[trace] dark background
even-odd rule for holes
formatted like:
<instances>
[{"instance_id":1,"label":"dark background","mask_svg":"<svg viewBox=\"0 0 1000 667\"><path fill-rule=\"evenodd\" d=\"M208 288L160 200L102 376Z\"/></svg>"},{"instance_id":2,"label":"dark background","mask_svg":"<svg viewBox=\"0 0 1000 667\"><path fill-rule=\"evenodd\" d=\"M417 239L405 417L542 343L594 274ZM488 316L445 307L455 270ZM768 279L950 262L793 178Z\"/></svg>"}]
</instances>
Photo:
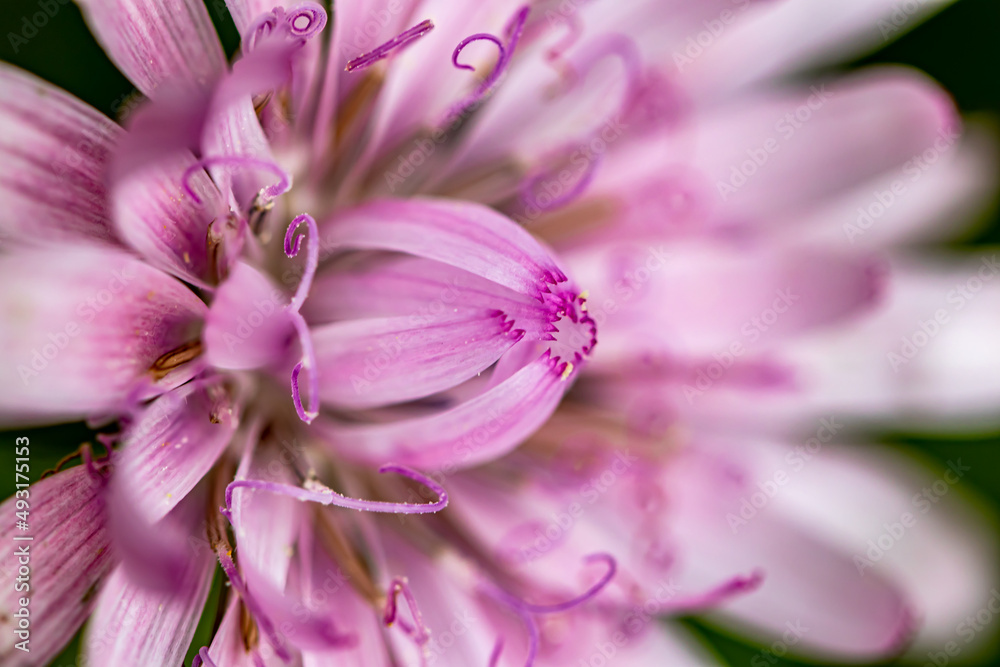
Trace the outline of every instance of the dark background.
<instances>
[{"instance_id":1,"label":"dark background","mask_svg":"<svg viewBox=\"0 0 1000 667\"><path fill-rule=\"evenodd\" d=\"M962 112L971 118L1000 120L1000 0L961 0L880 50L845 67L849 68L874 63L904 63L918 67L937 79L954 95ZM111 64L91 36L74 4L59 4L61 0L45 0L46 4L55 3L59 10L37 34L13 48L7 33L21 33L23 17L39 12L38 0L0 0L0 58L45 78L113 117L133 87ZM1000 433L990 433L956 439L946 439L910 433L884 433L879 437L886 445L917 452L942 467L946 460L960 457L972 467L967 484L1000 509ZM26 435L30 436L33 479L92 436L82 424L43 429L0 431L0 470L13 470L13 438ZM733 665L747 665L761 649L717 633L695 618L684 622L703 636L707 642ZM1000 218L995 207L983 215L975 231L959 241L965 246L1000 242ZM196 648L208 644L213 605L220 585L218 576L205 616L192 645ZM230 53L236 45L236 31L227 17L212 13ZM76 639L53 664L58 667L76 667ZM13 480L6 474L0 476L0 498L13 493ZM777 667L804 664L791 661L774 662ZM990 656L983 656L981 664L991 664Z\"/></svg>"}]
</instances>

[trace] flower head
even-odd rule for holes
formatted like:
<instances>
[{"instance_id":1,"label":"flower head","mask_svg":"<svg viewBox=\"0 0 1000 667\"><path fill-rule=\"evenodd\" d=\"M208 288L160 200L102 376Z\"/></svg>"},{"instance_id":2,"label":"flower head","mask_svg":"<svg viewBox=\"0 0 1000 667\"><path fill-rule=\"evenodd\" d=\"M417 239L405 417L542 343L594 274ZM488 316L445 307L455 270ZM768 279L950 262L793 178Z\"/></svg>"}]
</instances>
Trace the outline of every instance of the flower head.
<instances>
[{"instance_id":1,"label":"flower head","mask_svg":"<svg viewBox=\"0 0 1000 667\"><path fill-rule=\"evenodd\" d=\"M32 486L41 587L33 600L39 649L27 657L0 643L4 664L42 664L88 616L84 654L100 664L178 665L188 649L218 566L227 581L219 626L194 665L360 664L583 665L607 645L628 665L710 659L654 618L723 608L732 623L779 635L793 616L804 618L803 652L853 658L889 655L906 647L919 621L910 590L888 576L865 576L840 543L776 512L749 524L741 505L771 461L806 456L786 444L826 406L839 374L822 375L810 354L831 344L820 337L876 313L888 297L885 248L823 243L826 213L952 128L954 114L935 86L911 73L867 73L825 85L744 94L727 47L697 65L663 55L727 3L467 3L411 2L322 4L227 0L242 42L230 66L201 0L81 0L83 12L108 55L148 99L120 126L30 74L0 67L0 120L26 137L0 146L12 161L0 173L13 213L1 221L17 243L0 258L0 340L9 356L0 370L0 412L30 423L86 418L107 450ZM773 35L768 3L734 3ZM790 221L814 222L812 234Z\"/></svg>"}]
</instances>

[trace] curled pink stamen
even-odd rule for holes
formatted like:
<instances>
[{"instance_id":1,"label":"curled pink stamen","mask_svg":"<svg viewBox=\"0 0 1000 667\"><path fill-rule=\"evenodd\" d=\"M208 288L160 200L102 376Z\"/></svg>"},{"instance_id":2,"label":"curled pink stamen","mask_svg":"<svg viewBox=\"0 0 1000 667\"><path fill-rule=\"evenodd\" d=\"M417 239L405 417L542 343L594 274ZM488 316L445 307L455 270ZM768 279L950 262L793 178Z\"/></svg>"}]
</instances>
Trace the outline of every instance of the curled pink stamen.
<instances>
[{"instance_id":1,"label":"curled pink stamen","mask_svg":"<svg viewBox=\"0 0 1000 667\"><path fill-rule=\"evenodd\" d=\"M422 616L416 599L405 577L400 577L392 580L390 584L383 619L385 625L390 627L393 623L397 623L416 645L421 647L430 640L430 631L423 622ZM398 615L397 597L402 592L414 622L412 625L408 623Z\"/></svg>"},{"instance_id":2,"label":"curled pink stamen","mask_svg":"<svg viewBox=\"0 0 1000 667\"><path fill-rule=\"evenodd\" d=\"M530 8L526 6L520 8L504 29L505 42L496 36L488 33L477 33L464 38L455 48L452 55L453 65L457 68L472 71L476 70L473 66L459 62L459 56L467 45L476 41L488 41L493 43L499 51L498 59L493 69L490 73L471 94L453 107L449 113L450 118L460 116L480 103L498 84L505 73L524 28Z\"/></svg>"},{"instance_id":3,"label":"curled pink stamen","mask_svg":"<svg viewBox=\"0 0 1000 667\"><path fill-rule=\"evenodd\" d=\"M301 44L321 31L327 23L327 15L324 7L312 2L306 2L290 9L286 12L283 7L276 7L270 12L262 15L255 20L246 32L242 41L244 54L248 53L255 48L260 41L272 35L283 33L288 36L301 40Z\"/></svg>"},{"instance_id":4,"label":"curled pink stamen","mask_svg":"<svg viewBox=\"0 0 1000 667\"><path fill-rule=\"evenodd\" d=\"M402 514L421 514L438 512L448 505L448 495L444 488L428 477L414 470L394 464L386 464L379 469L379 473L396 473L422 484L433 491L439 497L435 502L424 504L398 503L350 498L316 482L310 483L308 488L261 480L235 480L228 485L226 491L226 507L222 509L224 515L231 518L232 494L236 488L245 488L256 489L287 496L300 500L362 511Z\"/></svg>"},{"instance_id":5,"label":"curled pink stamen","mask_svg":"<svg viewBox=\"0 0 1000 667\"><path fill-rule=\"evenodd\" d=\"M287 308L298 313L309 292L318 266L319 246L319 234L317 225L313 217L308 214L301 214L292 220L287 229L284 241L284 251L287 257L292 258L298 254L303 240L308 235L311 240L307 256L306 267L295 294ZM295 237L295 232L303 222L307 227L307 233Z\"/></svg>"},{"instance_id":6,"label":"curled pink stamen","mask_svg":"<svg viewBox=\"0 0 1000 667\"><path fill-rule=\"evenodd\" d=\"M287 308L290 314L300 341L303 358L292 370L290 381L293 401L297 413L301 420L308 424L318 416L319 406L319 382L316 370L317 366L315 350L307 323L299 312L309 293L318 265L319 248L318 243L318 228L314 219L308 214L300 214L289 224L284 239L284 252L290 258L297 256L305 236L312 238L309 244L305 270L294 295ZM304 369L309 373L309 406L307 410L303 405L299 383L299 376ZM306 234L296 236L295 232L303 222L307 227Z\"/></svg>"},{"instance_id":7,"label":"curled pink stamen","mask_svg":"<svg viewBox=\"0 0 1000 667\"><path fill-rule=\"evenodd\" d=\"M304 39L309 39L323 29L327 22L327 13L321 6L308 1L289 10L286 17L286 24L291 34Z\"/></svg>"},{"instance_id":8,"label":"curled pink stamen","mask_svg":"<svg viewBox=\"0 0 1000 667\"><path fill-rule=\"evenodd\" d=\"M475 71L474 67L467 64L459 63L458 59L463 49L469 44L475 41L489 41L495 44L499 51L498 65L484 83L486 87L499 76L497 72L499 68L499 63L503 62L506 56L506 50L502 41L497 37L491 34L485 33L477 33L463 39L454 49L452 57L453 65L457 68L471 71Z\"/></svg>"},{"instance_id":9,"label":"curled pink stamen","mask_svg":"<svg viewBox=\"0 0 1000 667\"><path fill-rule=\"evenodd\" d=\"M425 20L415 26L411 27L390 40L359 56L349 61L345 67L346 71L351 72L368 67L377 62L388 57L391 52L399 50L432 30L435 26L431 20Z\"/></svg>"},{"instance_id":10,"label":"curled pink stamen","mask_svg":"<svg viewBox=\"0 0 1000 667\"><path fill-rule=\"evenodd\" d=\"M293 401L299 418L308 425L318 416L319 408L319 384L318 375L316 371L317 365L315 350L308 326L301 314L296 311L290 314L302 347L303 359L293 368L290 381ZM309 409L304 408L301 398L298 380L300 373L304 370L309 372Z\"/></svg>"},{"instance_id":11,"label":"curled pink stamen","mask_svg":"<svg viewBox=\"0 0 1000 667\"><path fill-rule=\"evenodd\" d=\"M261 194L266 202L288 191L291 186L291 176L273 162L246 156L209 156L201 159L187 168L182 177L182 184L186 193L198 204L202 204L202 200L191 187L190 181L194 173L202 169L206 169L214 165L227 165L236 167L260 169L270 171L279 177L279 182L262 189Z\"/></svg>"}]
</instances>

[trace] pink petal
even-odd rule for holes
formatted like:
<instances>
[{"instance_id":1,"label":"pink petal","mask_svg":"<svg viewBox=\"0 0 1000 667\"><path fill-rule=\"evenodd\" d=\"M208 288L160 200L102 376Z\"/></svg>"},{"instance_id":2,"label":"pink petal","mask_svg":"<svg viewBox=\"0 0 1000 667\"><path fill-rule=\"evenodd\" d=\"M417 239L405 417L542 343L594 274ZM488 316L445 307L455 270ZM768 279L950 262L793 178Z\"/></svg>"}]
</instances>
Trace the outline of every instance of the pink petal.
<instances>
[{"instance_id":1,"label":"pink petal","mask_svg":"<svg viewBox=\"0 0 1000 667\"><path fill-rule=\"evenodd\" d=\"M202 152L205 155L244 156L267 162L275 162L250 96L246 94L243 98L226 107L217 117L207 120L203 133ZM213 167L211 171L213 178L223 192L232 190L237 204L244 210L248 210L259 191L275 182L275 175L271 172L243 169L232 175L227 167Z\"/></svg>"},{"instance_id":2,"label":"pink petal","mask_svg":"<svg viewBox=\"0 0 1000 667\"><path fill-rule=\"evenodd\" d=\"M538 297L547 285L565 278L551 256L532 236L508 219L486 208L474 204L426 199L412 199L404 201L381 201L339 213L335 219L321 228L322 247L333 249L374 249L404 252L461 268L528 296Z\"/></svg>"},{"instance_id":3,"label":"pink petal","mask_svg":"<svg viewBox=\"0 0 1000 667\"><path fill-rule=\"evenodd\" d=\"M121 129L100 113L53 86L29 74L5 64L0 64L0 149L4 156L0 169L0 192L5 202L0 216L0 230L20 240L38 244L54 241L88 239L115 242L115 234L110 225L104 181L110 154L121 135Z\"/></svg>"},{"instance_id":4,"label":"pink petal","mask_svg":"<svg viewBox=\"0 0 1000 667\"><path fill-rule=\"evenodd\" d=\"M113 194L115 223L120 236L155 265L195 285L203 286L214 281L209 244L209 226L219 215L224 205L220 193L204 171L200 170L193 173L188 186L197 194L197 201L187 193L183 179L186 169L195 163L194 156L185 150L172 155L169 160L159 161L125 173L115 182Z\"/></svg>"},{"instance_id":5,"label":"pink petal","mask_svg":"<svg viewBox=\"0 0 1000 667\"><path fill-rule=\"evenodd\" d=\"M188 549L189 559L182 581L173 591L157 592L141 587L129 580L124 567L116 569L102 591L84 639L84 654L96 664L119 665L142 665L152 667L175 667L181 664L192 639L209 593L215 564L206 546L193 553Z\"/></svg>"},{"instance_id":6,"label":"pink petal","mask_svg":"<svg viewBox=\"0 0 1000 667\"><path fill-rule=\"evenodd\" d=\"M204 88L226 71L226 60L214 28L205 6L200 0L80 0L81 10L96 37L113 62L146 96L155 97L157 88L164 84L185 89Z\"/></svg>"},{"instance_id":7,"label":"pink petal","mask_svg":"<svg viewBox=\"0 0 1000 667\"><path fill-rule=\"evenodd\" d=\"M7 555L0 563L0 581L3 591L0 598L0 661L12 667L30 667L47 663L57 655L91 612L99 585L115 565L105 524L101 489L103 484L90 475L85 464L56 474L34 484L28 490L28 531L16 531L14 521L18 497L11 497L0 506L0 512L9 519L0 531L0 535L12 555L26 546L29 553L30 578L27 582L29 588L19 592L15 587L20 556ZM15 648L15 643L23 640L15 634L19 598L30 593L30 653ZM14 541L21 536L33 537L31 541Z\"/></svg>"},{"instance_id":8,"label":"pink petal","mask_svg":"<svg viewBox=\"0 0 1000 667\"><path fill-rule=\"evenodd\" d=\"M300 507L298 501L286 496L281 496L238 486L232 493L231 521L239 550L240 565L261 573L269 584L281 591L285 589L290 563L290 554L299 531ZM234 479L261 479L282 483L296 483L288 464L299 454L294 443L284 442L271 449L264 448L256 454L256 446L247 448ZM273 451L279 447L281 451Z\"/></svg>"},{"instance_id":9,"label":"pink petal","mask_svg":"<svg viewBox=\"0 0 1000 667\"><path fill-rule=\"evenodd\" d=\"M795 374L794 390L756 393L750 406L745 393L713 390L698 399L710 420L724 413L732 423L808 427L819 418L833 414L893 424L905 423L908 428L979 430L993 428L997 421L995 406L1000 395L1000 356L990 333L997 326L996 315L1000 310L1000 264L992 251L979 257L935 263L913 259L900 259L890 272L895 278L885 306L872 316L843 329L821 332L793 341L774 352L777 359Z\"/></svg>"},{"instance_id":10,"label":"pink petal","mask_svg":"<svg viewBox=\"0 0 1000 667\"><path fill-rule=\"evenodd\" d=\"M697 133L698 150L693 162L712 186L712 202L722 220L718 224L739 224L744 218L763 224L778 211L791 212L858 185L882 173L901 168L915 156L936 146L943 152L957 140L960 130L953 103L940 88L922 76L902 70L878 70L861 73L835 84L814 85L810 89L788 95L767 95L723 110L703 122ZM841 141L844 135L855 138L850 142Z\"/></svg>"},{"instance_id":11,"label":"pink petal","mask_svg":"<svg viewBox=\"0 0 1000 667\"><path fill-rule=\"evenodd\" d=\"M192 494L163 518L155 522L150 521L137 506L137 497L128 484L128 480L116 472L107 493L108 523L112 538L112 547L120 562L119 567L129 584L150 593L171 594L185 585L191 559L191 547L188 543L193 531L203 530L205 493Z\"/></svg>"},{"instance_id":12,"label":"pink petal","mask_svg":"<svg viewBox=\"0 0 1000 667\"><path fill-rule=\"evenodd\" d=\"M990 538L997 518L980 502L969 502L971 489L965 487L972 461L952 457L946 464L926 465L866 443L855 447L832 443L815 451L814 441L806 451L810 459L795 451L805 440L761 448L760 466L764 471L787 469L789 481L769 504L766 510L819 528L827 538L858 558L856 565L867 574L879 575L904 587L921 622L912 652L921 657L955 639L955 630L970 612L985 606L996 583L997 546Z\"/></svg>"},{"instance_id":13,"label":"pink petal","mask_svg":"<svg viewBox=\"0 0 1000 667\"><path fill-rule=\"evenodd\" d=\"M379 464L391 461L420 468L452 470L479 464L499 457L516 447L551 415L570 384L562 379L566 363L555 364L546 353L494 387L463 403L439 413L382 424L351 425L328 421L316 422L337 452L354 459Z\"/></svg>"},{"instance_id":14,"label":"pink petal","mask_svg":"<svg viewBox=\"0 0 1000 667\"><path fill-rule=\"evenodd\" d=\"M118 476L125 480L137 510L148 521L158 521L174 508L196 485L212 467L231 440L239 421L238 408L223 384L190 383L163 395L150 404L126 433L116 464Z\"/></svg>"},{"instance_id":15,"label":"pink petal","mask_svg":"<svg viewBox=\"0 0 1000 667\"><path fill-rule=\"evenodd\" d=\"M516 618L507 618L499 605L475 593L475 576L469 564L445 550L433 557L420 552L388 531L384 531L387 575L391 577L405 577L417 602L423 623L431 635L424 648L433 664L449 667L462 667L468 665L486 665L498 635L506 635L508 654L524 656L525 633ZM418 664L421 649L396 625L387 631L393 656L402 664ZM412 621L408 611L400 614ZM400 605L406 606L400 598Z\"/></svg>"},{"instance_id":16,"label":"pink petal","mask_svg":"<svg viewBox=\"0 0 1000 667\"><path fill-rule=\"evenodd\" d=\"M713 581L723 573L761 568L765 580L755 592L732 599L719 614L742 629L778 639L787 631L796 637L791 652L832 659L863 660L890 656L904 647L915 627L914 611L901 588L870 572L860 573L850 553L828 540L811 522L790 521L774 513L754 507L749 499L754 493L765 494L758 484L777 483L752 468L744 468L726 452L739 450L743 443L729 443L724 450L701 449L673 461L661 483L668 494L670 510L665 516L672 537L679 546L679 582Z\"/></svg>"},{"instance_id":17,"label":"pink petal","mask_svg":"<svg viewBox=\"0 0 1000 667\"><path fill-rule=\"evenodd\" d=\"M0 299L0 345L6 352L0 392L0 409L24 411L30 415L74 416L116 408L131 391L160 377L165 387L186 380L195 369L193 363L181 363L194 355L190 344L197 339L197 327L206 307L185 285L121 252L81 248L50 252L26 252L0 260L0 284L20 284L20 290L5 290ZM180 350L188 351L171 358L160 375L153 375L154 364L167 354Z\"/></svg>"},{"instance_id":18,"label":"pink petal","mask_svg":"<svg viewBox=\"0 0 1000 667\"><path fill-rule=\"evenodd\" d=\"M287 663L283 660L262 640L258 639L258 645L251 650L247 650L247 641L242 628L242 617L244 609L238 596L231 597L221 623L216 631L207 653L217 667L260 667L259 657L265 667L287 667Z\"/></svg>"},{"instance_id":19,"label":"pink petal","mask_svg":"<svg viewBox=\"0 0 1000 667\"><path fill-rule=\"evenodd\" d=\"M468 314L485 310L500 309L519 320L519 329L533 320L545 319L548 315L537 301L467 271L432 260L394 255L379 258L351 267L333 266L318 273L309 297L303 305L303 313L312 325L351 319L375 318L410 315L428 322L460 313Z\"/></svg>"},{"instance_id":20,"label":"pink petal","mask_svg":"<svg viewBox=\"0 0 1000 667\"><path fill-rule=\"evenodd\" d=\"M355 408L362 408L408 401L448 389L486 370L523 336L523 331L511 330L512 322L500 311L494 310L427 322L416 316L358 320L328 325L313 331L320 379L320 397L325 401Z\"/></svg>"},{"instance_id":21,"label":"pink petal","mask_svg":"<svg viewBox=\"0 0 1000 667\"><path fill-rule=\"evenodd\" d=\"M232 369L245 369L265 367L282 362L286 358L295 334L294 326L286 309L289 300L287 295L271 283L270 279L246 263L240 261L218 289L207 317L203 338L206 348L206 357L214 367Z\"/></svg>"},{"instance_id":22,"label":"pink petal","mask_svg":"<svg viewBox=\"0 0 1000 667\"><path fill-rule=\"evenodd\" d=\"M574 276L590 288L588 311L600 326L600 344L595 350L594 363L605 365L640 359L645 353L658 352L709 358L714 354L732 354L735 345L737 357L805 331L836 325L876 305L883 291L883 271L880 264L867 256L812 248L734 248L719 244L697 242L649 245L604 243L566 255Z\"/></svg>"},{"instance_id":23,"label":"pink petal","mask_svg":"<svg viewBox=\"0 0 1000 667\"><path fill-rule=\"evenodd\" d=\"M815 212L862 187L867 207L875 193L872 185L887 176L909 185L925 152L933 162L948 155L959 139L961 127L952 100L931 80L907 70L884 68L805 88L776 89L737 97L728 103L707 109L693 121L633 140L618 141L611 146L586 195L591 205L609 210L603 217L614 219L615 226L587 234L602 241L628 233L638 236L730 235L747 229L776 233L781 239L814 233L809 225ZM839 140L845 133L858 139L849 143ZM934 180L928 174L920 189ZM845 232L837 225L841 240Z\"/></svg>"},{"instance_id":24,"label":"pink petal","mask_svg":"<svg viewBox=\"0 0 1000 667\"><path fill-rule=\"evenodd\" d=\"M932 146L894 170L868 181L827 202L798 221L798 227L811 242L832 247L845 246L867 249L906 244L942 243L970 232L983 208L988 206L999 178L996 152L977 127L968 129L958 142L942 151ZM778 221L777 226L787 230L791 221ZM951 221L948 225L940 224L942 220Z\"/></svg>"},{"instance_id":25,"label":"pink petal","mask_svg":"<svg viewBox=\"0 0 1000 667\"><path fill-rule=\"evenodd\" d=\"M758 85L765 80L791 74L830 63L842 62L884 45L919 25L928 16L949 4L949 0L936 0L903 7L894 0L860 0L818 7L807 0L787 0L756 6L702 52L689 51L696 56L683 72L700 95L710 96L731 92L732 88ZM804 31L806 24L813 29Z\"/></svg>"}]
</instances>

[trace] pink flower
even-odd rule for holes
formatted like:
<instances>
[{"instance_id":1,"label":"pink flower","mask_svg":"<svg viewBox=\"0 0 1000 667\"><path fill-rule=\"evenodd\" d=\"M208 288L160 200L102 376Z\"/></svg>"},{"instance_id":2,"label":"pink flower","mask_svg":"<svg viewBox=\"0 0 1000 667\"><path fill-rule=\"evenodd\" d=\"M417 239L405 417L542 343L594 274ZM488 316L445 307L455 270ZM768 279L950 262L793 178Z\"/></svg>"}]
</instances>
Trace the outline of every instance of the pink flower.
<instances>
[{"instance_id":1,"label":"pink flower","mask_svg":"<svg viewBox=\"0 0 1000 667\"><path fill-rule=\"evenodd\" d=\"M957 115L942 91L918 74L889 69L808 84L774 83L772 77L821 58L882 15L889 3L838 8L808 42L788 33L804 3L729 2L531 3L380 2L321 5L228 0L242 43L230 68L201 0L84 0L83 12L106 52L148 99L119 126L51 85L10 67L0 68L0 178L10 250L1 257L0 413L15 424L88 419L109 452L32 485L33 546L32 653L0 640L4 665L45 665L89 616L83 654L96 664L179 665L188 651L219 563L227 580L222 621L195 665L532 665L712 663L685 632L656 619L695 612L806 656L853 660L894 656L912 641L931 641L971 604L993 558L942 512L905 520L912 484L878 458L832 442L861 418L895 419L959 394L940 380L978 379L961 400L971 410L993 405L998 386L988 371L940 357L951 335L986 345L983 319L952 327L899 376L891 358L852 368L849 359L884 356L931 302L911 282L940 279L892 247L988 181L982 154L960 147ZM880 523L896 544L906 534L934 566L958 553L970 567L942 614L932 576L900 550L880 547ZM4 565L1 626L13 619L15 570ZM924 183L914 212L895 185L899 171ZM969 306L984 318L993 292ZM883 212L868 211L872 191Z\"/></svg>"}]
</instances>

